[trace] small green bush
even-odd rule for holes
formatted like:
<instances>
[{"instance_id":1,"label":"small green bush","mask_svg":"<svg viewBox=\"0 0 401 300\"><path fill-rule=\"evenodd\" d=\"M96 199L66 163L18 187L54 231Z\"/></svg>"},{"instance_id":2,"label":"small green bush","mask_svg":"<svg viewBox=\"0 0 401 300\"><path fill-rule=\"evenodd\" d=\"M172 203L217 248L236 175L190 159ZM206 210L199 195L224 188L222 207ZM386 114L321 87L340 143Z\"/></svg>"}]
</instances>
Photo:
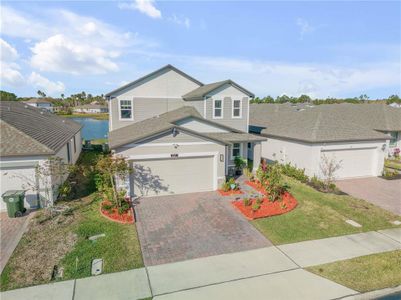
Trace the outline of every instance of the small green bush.
<instances>
[{"instance_id":1,"label":"small green bush","mask_svg":"<svg viewBox=\"0 0 401 300\"><path fill-rule=\"evenodd\" d=\"M262 199L261 198L257 198L256 197L255 202L260 205L262 203Z\"/></svg>"},{"instance_id":2,"label":"small green bush","mask_svg":"<svg viewBox=\"0 0 401 300\"><path fill-rule=\"evenodd\" d=\"M243 204L244 206L248 206L252 203L251 202L249 198L244 198L243 200Z\"/></svg>"},{"instance_id":3,"label":"small green bush","mask_svg":"<svg viewBox=\"0 0 401 300\"><path fill-rule=\"evenodd\" d=\"M281 165L281 169L284 175L294 178L303 183L308 183L309 179L309 178L305 173L305 169L300 169L294 166L293 166L289 163Z\"/></svg>"},{"instance_id":4,"label":"small green bush","mask_svg":"<svg viewBox=\"0 0 401 300\"><path fill-rule=\"evenodd\" d=\"M252 204L252 210L255 211L259 210L260 208L260 204L259 204L255 202Z\"/></svg>"}]
</instances>

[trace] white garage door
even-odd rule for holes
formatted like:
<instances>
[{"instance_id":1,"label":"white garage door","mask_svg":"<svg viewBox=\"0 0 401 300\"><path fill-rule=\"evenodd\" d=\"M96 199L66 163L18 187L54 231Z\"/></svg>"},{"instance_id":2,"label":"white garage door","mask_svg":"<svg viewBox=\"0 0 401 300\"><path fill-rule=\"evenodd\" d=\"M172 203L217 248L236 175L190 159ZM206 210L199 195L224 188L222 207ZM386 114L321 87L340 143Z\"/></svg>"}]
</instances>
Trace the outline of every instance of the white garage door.
<instances>
[{"instance_id":1,"label":"white garage door","mask_svg":"<svg viewBox=\"0 0 401 300\"><path fill-rule=\"evenodd\" d=\"M134 171L131 176L131 195L136 196L147 196L177 194L210 191L214 190L214 182L215 178L214 171L214 159L212 155L207 157L194 157L170 159L161 159L138 161L133 162Z\"/></svg>"},{"instance_id":2,"label":"white garage door","mask_svg":"<svg viewBox=\"0 0 401 300\"><path fill-rule=\"evenodd\" d=\"M336 150L322 150L322 156L325 155L328 157L335 157L336 161L340 163L340 169L334 174L337 179L369 176L373 176L374 174L375 161L377 160L376 153L376 149L368 148L370 149L358 149Z\"/></svg>"},{"instance_id":3,"label":"white garage door","mask_svg":"<svg viewBox=\"0 0 401 300\"><path fill-rule=\"evenodd\" d=\"M38 204L36 192L34 189L36 183L35 176L35 169L27 167L15 167L5 168L3 167L0 171L1 175L0 190L0 195L1 195L8 190L26 190L25 207L27 208L32 207L36 207ZM1 198L0 210L6 210L6 205Z\"/></svg>"}]
</instances>

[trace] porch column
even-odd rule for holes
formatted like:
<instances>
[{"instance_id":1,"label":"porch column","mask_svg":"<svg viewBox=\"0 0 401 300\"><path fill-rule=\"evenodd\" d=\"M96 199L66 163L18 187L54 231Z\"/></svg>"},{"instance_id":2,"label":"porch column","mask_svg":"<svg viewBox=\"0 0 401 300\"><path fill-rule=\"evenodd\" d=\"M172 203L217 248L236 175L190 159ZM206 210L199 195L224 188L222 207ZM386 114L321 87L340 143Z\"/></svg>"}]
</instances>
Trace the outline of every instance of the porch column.
<instances>
[{"instance_id":1,"label":"porch column","mask_svg":"<svg viewBox=\"0 0 401 300\"><path fill-rule=\"evenodd\" d=\"M257 170L260 164L261 156L261 143L259 142L257 142L253 144L253 172Z\"/></svg>"}]
</instances>

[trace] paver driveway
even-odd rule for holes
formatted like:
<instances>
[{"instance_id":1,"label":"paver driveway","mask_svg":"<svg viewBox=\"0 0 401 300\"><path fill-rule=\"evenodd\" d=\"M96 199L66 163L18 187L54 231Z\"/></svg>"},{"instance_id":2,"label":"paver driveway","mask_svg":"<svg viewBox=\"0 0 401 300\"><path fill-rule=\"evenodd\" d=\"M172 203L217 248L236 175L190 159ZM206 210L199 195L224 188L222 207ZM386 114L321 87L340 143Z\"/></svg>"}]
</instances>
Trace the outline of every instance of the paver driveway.
<instances>
[{"instance_id":1,"label":"paver driveway","mask_svg":"<svg viewBox=\"0 0 401 300\"><path fill-rule=\"evenodd\" d=\"M168 196L154 197L141 199L135 208L137 219L137 228L142 250L145 265L150 266L208 256L254 249L273 245L231 206L228 200L222 198L215 192L208 192Z\"/></svg>"},{"instance_id":2,"label":"paver driveway","mask_svg":"<svg viewBox=\"0 0 401 300\"><path fill-rule=\"evenodd\" d=\"M376 177L353 179L337 181L336 184L342 191L357 198L363 199L383 208L396 214L401 215L401 179L391 180L387 180Z\"/></svg>"}]
</instances>

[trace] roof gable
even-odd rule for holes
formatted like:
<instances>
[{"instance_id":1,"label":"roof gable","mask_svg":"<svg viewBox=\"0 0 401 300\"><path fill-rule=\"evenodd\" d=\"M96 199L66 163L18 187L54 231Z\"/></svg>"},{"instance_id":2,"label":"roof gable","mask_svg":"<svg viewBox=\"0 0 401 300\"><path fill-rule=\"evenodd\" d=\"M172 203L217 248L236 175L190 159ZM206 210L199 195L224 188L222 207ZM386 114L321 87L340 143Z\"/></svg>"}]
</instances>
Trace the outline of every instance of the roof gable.
<instances>
[{"instance_id":1,"label":"roof gable","mask_svg":"<svg viewBox=\"0 0 401 300\"><path fill-rule=\"evenodd\" d=\"M200 100L219 89L224 87L225 85L229 85L237 89L245 94L250 97L254 97L254 94L244 88L238 84L231 80L223 80L225 81L221 81L204 85L188 93L183 96L183 99L188 101L193 100Z\"/></svg>"},{"instance_id":2,"label":"roof gable","mask_svg":"<svg viewBox=\"0 0 401 300\"><path fill-rule=\"evenodd\" d=\"M169 71L173 71L196 84L197 85L202 87L203 83L194 78L180 70L169 64L165 66L140 78L125 85L114 90L110 92L105 95L107 97L111 97L123 93L123 92L136 87L149 81Z\"/></svg>"}]
</instances>

